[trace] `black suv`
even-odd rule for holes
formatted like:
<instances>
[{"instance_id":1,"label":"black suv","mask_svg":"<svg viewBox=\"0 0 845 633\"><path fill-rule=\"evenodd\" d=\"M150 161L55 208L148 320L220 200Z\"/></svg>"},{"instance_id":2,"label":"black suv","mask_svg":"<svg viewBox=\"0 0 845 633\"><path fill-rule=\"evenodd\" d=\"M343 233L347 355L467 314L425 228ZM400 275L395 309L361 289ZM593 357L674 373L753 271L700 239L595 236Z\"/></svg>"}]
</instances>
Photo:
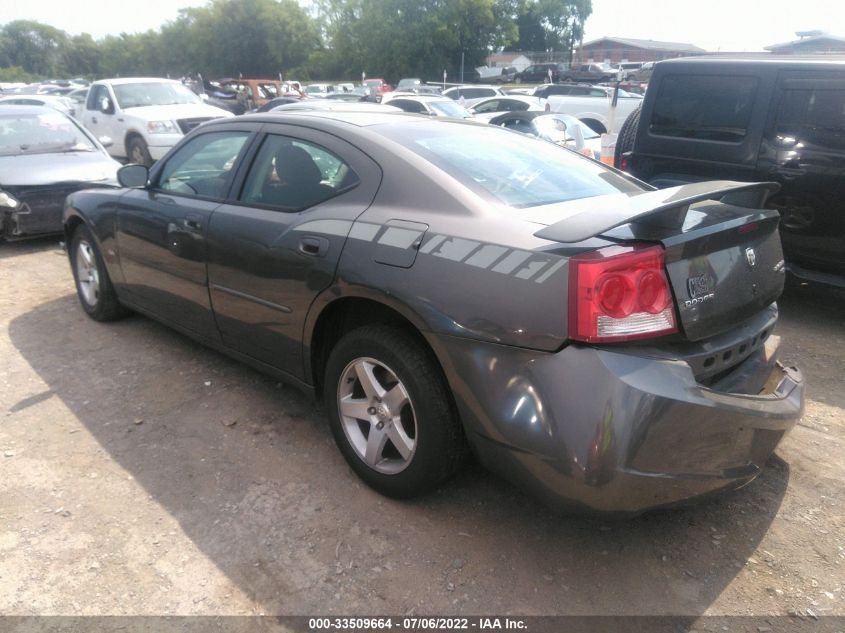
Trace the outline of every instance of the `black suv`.
<instances>
[{"instance_id":1,"label":"black suv","mask_svg":"<svg viewBox=\"0 0 845 633\"><path fill-rule=\"evenodd\" d=\"M542 63L532 65L517 73L514 77L514 83L536 83L549 82L549 73L551 70L551 82L555 83L561 80L561 74L567 72L567 66L564 64L550 63Z\"/></svg>"},{"instance_id":2,"label":"black suv","mask_svg":"<svg viewBox=\"0 0 845 633\"><path fill-rule=\"evenodd\" d=\"M632 113L620 129L615 158L616 166L659 188L691 182L718 179L746 181L776 181L782 188L767 203L781 213L781 235L788 267L796 277L845 287L845 60L687 58L657 63L641 108Z\"/></svg>"}]
</instances>

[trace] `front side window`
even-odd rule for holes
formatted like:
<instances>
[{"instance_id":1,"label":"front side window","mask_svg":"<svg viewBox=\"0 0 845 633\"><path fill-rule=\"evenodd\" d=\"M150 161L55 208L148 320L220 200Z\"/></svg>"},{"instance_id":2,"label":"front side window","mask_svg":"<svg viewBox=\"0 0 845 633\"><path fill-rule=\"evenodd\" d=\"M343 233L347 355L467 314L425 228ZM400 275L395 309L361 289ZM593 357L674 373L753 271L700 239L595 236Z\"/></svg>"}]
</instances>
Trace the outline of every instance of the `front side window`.
<instances>
[{"instance_id":1,"label":"front side window","mask_svg":"<svg viewBox=\"0 0 845 633\"><path fill-rule=\"evenodd\" d=\"M359 182L358 177L344 161L331 152L313 143L278 135L267 135L251 167L239 200L244 203L277 208L282 211L299 211L313 206L351 189Z\"/></svg>"},{"instance_id":2,"label":"front side window","mask_svg":"<svg viewBox=\"0 0 845 633\"><path fill-rule=\"evenodd\" d=\"M775 132L777 141L789 145L799 141L810 145L840 150L845 149L845 89L789 89L784 92L778 113Z\"/></svg>"},{"instance_id":3,"label":"front side window","mask_svg":"<svg viewBox=\"0 0 845 633\"><path fill-rule=\"evenodd\" d=\"M203 197L221 199L225 196L229 178L238 156L245 144L250 133L239 131L209 133L197 136L179 149L168 161L160 175L158 188L163 191L194 197Z\"/></svg>"},{"instance_id":4,"label":"front side window","mask_svg":"<svg viewBox=\"0 0 845 633\"><path fill-rule=\"evenodd\" d=\"M668 75L661 81L649 128L653 135L739 143L745 138L751 117L758 84L758 78L746 76L683 75Z\"/></svg>"},{"instance_id":5,"label":"front side window","mask_svg":"<svg viewBox=\"0 0 845 633\"><path fill-rule=\"evenodd\" d=\"M108 93L106 87L102 85L96 85L90 90L86 106L87 109L92 111L100 109L100 103L102 99L108 97Z\"/></svg>"}]
</instances>

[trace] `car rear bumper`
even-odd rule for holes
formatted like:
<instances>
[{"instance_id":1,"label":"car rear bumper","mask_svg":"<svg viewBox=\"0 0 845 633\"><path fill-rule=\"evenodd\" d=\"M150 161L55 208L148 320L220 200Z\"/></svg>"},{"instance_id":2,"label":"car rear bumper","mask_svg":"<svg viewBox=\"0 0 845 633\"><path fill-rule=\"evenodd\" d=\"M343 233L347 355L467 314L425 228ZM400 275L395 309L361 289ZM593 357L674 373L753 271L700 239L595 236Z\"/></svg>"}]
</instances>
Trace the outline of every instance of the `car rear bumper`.
<instances>
[{"instance_id":1,"label":"car rear bumper","mask_svg":"<svg viewBox=\"0 0 845 633\"><path fill-rule=\"evenodd\" d=\"M571 345L554 355L452 338L439 351L447 357L444 363L470 441L486 466L552 504L570 509L632 514L747 484L757 475L781 439L799 419L803 409L804 382L799 371L777 363L778 337L771 337L717 383L708 387L696 381L690 363L604 349Z\"/></svg>"}]
</instances>

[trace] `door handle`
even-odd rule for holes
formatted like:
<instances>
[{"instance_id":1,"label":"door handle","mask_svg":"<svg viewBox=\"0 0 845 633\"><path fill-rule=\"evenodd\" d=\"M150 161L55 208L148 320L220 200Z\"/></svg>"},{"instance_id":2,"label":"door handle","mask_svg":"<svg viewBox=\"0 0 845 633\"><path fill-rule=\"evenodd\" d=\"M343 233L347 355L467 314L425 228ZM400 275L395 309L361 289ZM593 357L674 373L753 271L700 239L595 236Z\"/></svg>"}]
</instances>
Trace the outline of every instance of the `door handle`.
<instances>
[{"instance_id":1,"label":"door handle","mask_svg":"<svg viewBox=\"0 0 845 633\"><path fill-rule=\"evenodd\" d=\"M98 121L97 117L92 117L92 123L96 124Z\"/></svg>"},{"instance_id":2,"label":"door handle","mask_svg":"<svg viewBox=\"0 0 845 633\"><path fill-rule=\"evenodd\" d=\"M185 215L184 224L189 230L198 231L202 230L202 220L200 216L196 214L189 213Z\"/></svg>"},{"instance_id":3,"label":"door handle","mask_svg":"<svg viewBox=\"0 0 845 633\"><path fill-rule=\"evenodd\" d=\"M303 254L315 257L321 257L325 255L329 247L329 242L326 238L313 236L305 236L300 239L299 250Z\"/></svg>"}]
</instances>

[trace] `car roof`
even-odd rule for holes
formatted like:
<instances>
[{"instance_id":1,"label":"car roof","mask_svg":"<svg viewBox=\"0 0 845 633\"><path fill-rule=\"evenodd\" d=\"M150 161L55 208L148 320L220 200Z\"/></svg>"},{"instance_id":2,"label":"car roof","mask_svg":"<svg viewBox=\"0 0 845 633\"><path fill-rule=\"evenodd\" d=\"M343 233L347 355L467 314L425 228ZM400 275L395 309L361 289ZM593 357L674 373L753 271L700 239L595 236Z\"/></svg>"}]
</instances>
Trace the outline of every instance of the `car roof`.
<instances>
[{"instance_id":1,"label":"car roof","mask_svg":"<svg viewBox=\"0 0 845 633\"><path fill-rule=\"evenodd\" d=\"M66 116L62 111L47 106L25 105L20 105L15 104L11 105L4 105L0 111L0 115L4 115L9 113L16 114L30 114L57 113Z\"/></svg>"},{"instance_id":2,"label":"car roof","mask_svg":"<svg viewBox=\"0 0 845 633\"><path fill-rule=\"evenodd\" d=\"M361 128L390 124L412 123L417 124L424 122L431 125L439 126L448 122L443 120L435 120L429 117L420 117L419 115L405 112L397 108L393 108L389 111L316 110L312 111L296 110L285 111L281 110L215 119L204 124L202 128L207 129L220 126L237 125L239 121L300 123L319 122L325 123L332 127L347 127L351 126ZM468 124L483 126L487 124L474 122Z\"/></svg>"},{"instance_id":3,"label":"car roof","mask_svg":"<svg viewBox=\"0 0 845 633\"><path fill-rule=\"evenodd\" d=\"M388 101L384 102L387 106L394 100L403 99L421 102L446 102L455 103L455 101L441 95L431 94L415 94L411 93L409 94L397 94L391 97Z\"/></svg>"},{"instance_id":4,"label":"car roof","mask_svg":"<svg viewBox=\"0 0 845 633\"><path fill-rule=\"evenodd\" d=\"M543 101L540 100L543 98L530 95L510 94L503 95L497 95L483 98L476 103L476 106L487 101L496 100L508 99L530 104L535 104L542 105Z\"/></svg>"},{"instance_id":5,"label":"car roof","mask_svg":"<svg viewBox=\"0 0 845 633\"><path fill-rule=\"evenodd\" d=\"M476 88L490 89L499 90L501 89L497 86L486 84L462 84L461 85L451 86L447 90L457 89Z\"/></svg>"},{"instance_id":6,"label":"car roof","mask_svg":"<svg viewBox=\"0 0 845 633\"><path fill-rule=\"evenodd\" d=\"M56 102L56 101L64 103L67 99L66 95L45 94L25 94L22 93L18 94L0 95L0 102L15 99L26 99L41 100L45 102Z\"/></svg>"},{"instance_id":7,"label":"car roof","mask_svg":"<svg viewBox=\"0 0 845 633\"><path fill-rule=\"evenodd\" d=\"M327 101L320 99L314 99L312 100L304 100L296 103L292 103L279 106L272 111L277 112L286 112L297 111L301 112L310 111L339 111L352 112L359 111L388 112L400 110L387 104L382 104L363 102L357 102Z\"/></svg>"},{"instance_id":8,"label":"car roof","mask_svg":"<svg viewBox=\"0 0 845 633\"><path fill-rule=\"evenodd\" d=\"M149 82L162 83L181 84L179 81L157 77L140 77L132 78L126 77L128 78L111 78L98 80L96 83L109 83L113 85L117 85L137 83L151 83Z\"/></svg>"},{"instance_id":9,"label":"car roof","mask_svg":"<svg viewBox=\"0 0 845 633\"><path fill-rule=\"evenodd\" d=\"M695 65L714 64L744 65L751 66L813 66L824 67L845 65L845 55L839 55L835 54L822 56L802 55L779 56L770 58L764 57L744 56L740 54L727 56L699 56L664 60L658 63L673 66L691 64Z\"/></svg>"}]
</instances>

